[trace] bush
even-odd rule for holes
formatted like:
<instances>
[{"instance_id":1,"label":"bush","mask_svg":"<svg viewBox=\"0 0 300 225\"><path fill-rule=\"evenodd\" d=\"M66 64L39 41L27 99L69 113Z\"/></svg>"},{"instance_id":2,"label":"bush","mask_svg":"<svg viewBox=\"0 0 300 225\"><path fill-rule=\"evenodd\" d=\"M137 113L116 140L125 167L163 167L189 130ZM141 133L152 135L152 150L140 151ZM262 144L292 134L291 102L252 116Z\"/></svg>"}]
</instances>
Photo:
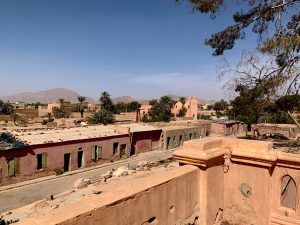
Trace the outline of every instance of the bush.
<instances>
[{"instance_id":1,"label":"bush","mask_svg":"<svg viewBox=\"0 0 300 225\"><path fill-rule=\"evenodd\" d=\"M56 107L55 106L52 110L52 112L55 118L69 118L70 116L70 112L67 111L63 109Z\"/></svg>"},{"instance_id":2,"label":"bush","mask_svg":"<svg viewBox=\"0 0 300 225\"><path fill-rule=\"evenodd\" d=\"M104 125L108 124L113 123L115 122L115 118L113 114L109 111L105 109L100 109L100 110L93 112L91 116L88 120L88 123L93 124L104 124Z\"/></svg>"}]
</instances>

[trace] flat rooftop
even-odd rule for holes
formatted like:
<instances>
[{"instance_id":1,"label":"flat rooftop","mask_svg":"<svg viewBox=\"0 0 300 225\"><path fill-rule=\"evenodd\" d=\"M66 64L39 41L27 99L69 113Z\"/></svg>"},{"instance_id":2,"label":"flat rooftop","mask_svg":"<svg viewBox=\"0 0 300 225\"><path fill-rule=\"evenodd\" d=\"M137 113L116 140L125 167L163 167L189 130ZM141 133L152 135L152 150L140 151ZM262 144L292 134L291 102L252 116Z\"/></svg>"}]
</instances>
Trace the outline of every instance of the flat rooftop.
<instances>
[{"instance_id":1,"label":"flat rooftop","mask_svg":"<svg viewBox=\"0 0 300 225\"><path fill-rule=\"evenodd\" d=\"M49 129L27 130L18 130L10 131L10 134L18 140L28 145L36 145L50 143L57 143L66 141L81 140L93 138L98 138L103 137L120 135L125 134L118 131L108 126L98 125L96 126L77 127L69 128L59 128Z\"/></svg>"},{"instance_id":2,"label":"flat rooftop","mask_svg":"<svg viewBox=\"0 0 300 225\"><path fill-rule=\"evenodd\" d=\"M133 123L129 124L121 124L116 126L119 127L129 128L131 132L137 132L148 131L157 130L161 130L160 128L144 123Z\"/></svg>"},{"instance_id":3,"label":"flat rooftop","mask_svg":"<svg viewBox=\"0 0 300 225\"><path fill-rule=\"evenodd\" d=\"M168 182L177 177L183 176L188 173L192 173L198 170L196 167L190 166L178 167L177 163L173 168L166 168L162 166L154 168L150 171L138 171L137 173L123 177L114 177L109 179L105 182L100 181L82 189L75 189L56 195L53 201L48 201L45 199L11 211L8 213L2 213L1 215L6 221L13 220L19 220L19 224L26 224L30 225L39 224L58 224L67 219L71 219L79 215L91 212L97 208L106 207L113 207L129 199L134 196ZM100 194L95 194L96 191Z\"/></svg>"},{"instance_id":4,"label":"flat rooftop","mask_svg":"<svg viewBox=\"0 0 300 225\"><path fill-rule=\"evenodd\" d=\"M265 123L261 123L256 125L259 127L264 126L268 127L272 127L287 128L297 128L297 125L295 124L275 124Z\"/></svg>"}]
</instances>

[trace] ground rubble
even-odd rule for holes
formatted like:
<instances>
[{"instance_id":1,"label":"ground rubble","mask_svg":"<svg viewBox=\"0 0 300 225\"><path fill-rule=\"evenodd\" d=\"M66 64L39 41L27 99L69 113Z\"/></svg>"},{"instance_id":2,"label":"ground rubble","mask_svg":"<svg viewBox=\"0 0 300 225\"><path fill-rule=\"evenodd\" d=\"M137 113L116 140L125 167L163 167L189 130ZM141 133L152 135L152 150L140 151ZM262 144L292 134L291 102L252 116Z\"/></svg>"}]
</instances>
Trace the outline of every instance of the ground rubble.
<instances>
[{"instance_id":1,"label":"ground rubble","mask_svg":"<svg viewBox=\"0 0 300 225\"><path fill-rule=\"evenodd\" d=\"M45 199L36 202L29 205L0 214L0 225L6 225L15 223L20 221L30 216L38 214L46 214L64 205L67 205L77 201L80 197L88 197L101 194L110 190L105 188L108 187L112 184L116 182L121 182L128 177L139 174L143 176L153 169L159 169L164 168L167 170L171 168L179 166L177 162L174 162L172 158L161 158L158 162L154 162L142 161L134 167L120 167L116 170L112 169L101 175L92 179L80 178L75 181L72 190L59 194L55 196L51 195L45 196Z\"/></svg>"}]
</instances>

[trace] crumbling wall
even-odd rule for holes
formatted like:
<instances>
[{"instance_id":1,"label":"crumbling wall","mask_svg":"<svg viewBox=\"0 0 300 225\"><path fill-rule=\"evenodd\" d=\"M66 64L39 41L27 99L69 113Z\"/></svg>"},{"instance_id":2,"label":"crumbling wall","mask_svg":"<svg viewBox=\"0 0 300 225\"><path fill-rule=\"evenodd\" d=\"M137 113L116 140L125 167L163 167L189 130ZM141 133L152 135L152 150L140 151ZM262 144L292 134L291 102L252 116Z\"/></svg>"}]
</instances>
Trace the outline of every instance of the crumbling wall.
<instances>
[{"instance_id":1,"label":"crumbling wall","mask_svg":"<svg viewBox=\"0 0 300 225\"><path fill-rule=\"evenodd\" d=\"M132 186L127 188L117 186L109 192L104 192L99 195L96 195L89 198L84 198L66 207L60 207L50 213L42 215L34 215L20 222L19 224L28 225L44 224L71 225L93 224L96 225L151 225L157 224L170 225L175 225L198 224L199 216L199 184L199 171L197 167L191 166L186 166L169 169L167 172L159 172L139 177L131 182Z\"/></svg>"}]
</instances>

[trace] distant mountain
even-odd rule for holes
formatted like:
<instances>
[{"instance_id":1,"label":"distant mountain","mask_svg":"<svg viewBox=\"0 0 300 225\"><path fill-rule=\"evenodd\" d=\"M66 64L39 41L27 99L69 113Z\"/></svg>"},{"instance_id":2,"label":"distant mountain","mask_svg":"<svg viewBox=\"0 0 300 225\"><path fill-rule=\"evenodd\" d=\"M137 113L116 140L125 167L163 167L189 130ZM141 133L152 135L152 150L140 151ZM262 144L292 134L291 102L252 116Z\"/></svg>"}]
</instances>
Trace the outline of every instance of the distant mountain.
<instances>
[{"instance_id":1,"label":"distant mountain","mask_svg":"<svg viewBox=\"0 0 300 225\"><path fill-rule=\"evenodd\" d=\"M123 102L124 103L128 103L133 101L137 101L136 99L130 96L119 96L121 97L117 97L112 99L113 103Z\"/></svg>"},{"instance_id":2,"label":"distant mountain","mask_svg":"<svg viewBox=\"0 0 300 225\"><path fill-rule=\"evenodd\" d=\"M135 99L134 97L128 96L122 96L120 97L114 98L112 99L114 103L122 102L127 103L134 101L136 101L142 104L148 104L150 100L145 100ZM207 100L201 99L197 97L199 104L203 105L208 104L212 104L216 101L214 100ZM170 97L174 100L178 102L181 96L174 94L168 94L166 95Z\"/></svg>"},{"instance_id":3,"label":"distant mountain","mask_svg":"<svg viewBox=\"0 0 300 225\"><path fill-rule=\"evenodd\" d=\"M77 98L80 94L74 91L62 88L54 88L56 89L51 89L42 91L34 92L26 92L10 96L0 96L0 99L5 101L16 102L36 103L37 102L46 103L50 103L56 101L60 98L62 98L69 102L74 103L78 101ZM91 98L88 97L87 100L89 102L95 102L95 100Z\"/></svg>"}]
</instances>

